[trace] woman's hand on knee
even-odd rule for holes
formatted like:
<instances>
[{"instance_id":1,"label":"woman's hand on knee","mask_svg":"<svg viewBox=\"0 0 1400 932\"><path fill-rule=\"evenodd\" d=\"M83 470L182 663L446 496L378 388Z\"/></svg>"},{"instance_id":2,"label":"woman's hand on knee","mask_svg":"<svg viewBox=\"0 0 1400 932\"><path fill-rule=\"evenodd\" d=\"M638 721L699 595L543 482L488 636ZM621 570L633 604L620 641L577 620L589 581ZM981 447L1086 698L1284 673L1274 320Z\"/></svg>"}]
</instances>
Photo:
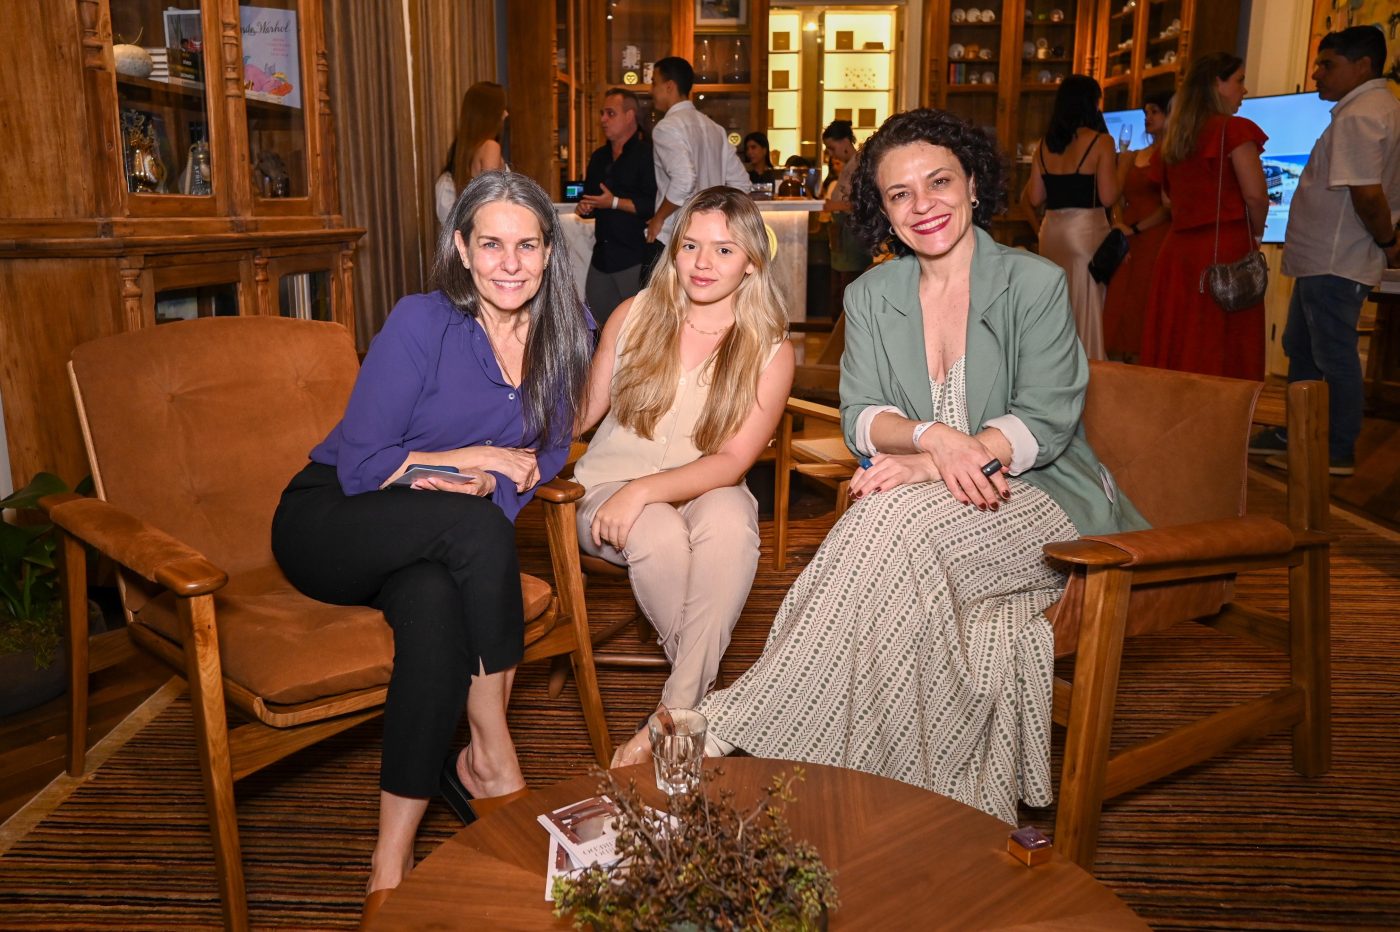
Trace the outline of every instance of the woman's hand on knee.
<instances>
[{"instance_id":1,"label":"woman's hand on knee","mask_svg":"<svg viewBox=\"0 0 1400 932\"><path fill-rule=\"evenodd\" d=\"M936 480L940 476L931 456L925 453L915 454L877 454L871 458L871 467L856 470L848 490L852 498L860 498L867 494L893 489L903 485Z\"/></svg>"},{"instance_id":2,"label":"woman's hand on knee","mask_svg":"<svg viewBox=\"0 0 1400 932\"><path fill-rule=\"evenodd\" d=\"M643 510L648 504L633 483L628 483L607 499L594 515L590 528L594 547L601 547L605 542L620 551L625 547L632 528Z\"/></svg>"},{"instance_id":3,"label":"woman's hand on knee","mask_svg":"<svg viewBox=\"0 0 1400 932\"><path fill-rule=\"evenodd\" d=\"M986 510L996 510L1001 500L1009 496L1004 464L989 476L981 470L997 458L981 440L940 424L926 431L919 444L931 454L939 475L957 501Z\"/></svg>"}]
</instances>

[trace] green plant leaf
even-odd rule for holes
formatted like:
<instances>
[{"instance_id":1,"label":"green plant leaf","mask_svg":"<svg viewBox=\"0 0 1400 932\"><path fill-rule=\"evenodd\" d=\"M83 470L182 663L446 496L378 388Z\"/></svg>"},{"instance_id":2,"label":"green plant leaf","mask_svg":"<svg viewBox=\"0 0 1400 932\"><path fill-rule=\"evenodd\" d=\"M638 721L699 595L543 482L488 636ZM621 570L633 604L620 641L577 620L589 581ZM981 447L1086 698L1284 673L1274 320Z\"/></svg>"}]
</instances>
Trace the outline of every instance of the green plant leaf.
<instances>
[{"instance_id":1,"label":"green plant leaf","mask_svg":"<svg viewBox=\"0 0 1400 932\"><path fill-rule=\"evenodd\" d=\"M40 472L34 476L26 486L14 492L8 497L0 501L0 508L11 509L37 508L38 500L47 495L70 491L68 485L57 475L46 472Z\"/></svg>"}]
</instances>

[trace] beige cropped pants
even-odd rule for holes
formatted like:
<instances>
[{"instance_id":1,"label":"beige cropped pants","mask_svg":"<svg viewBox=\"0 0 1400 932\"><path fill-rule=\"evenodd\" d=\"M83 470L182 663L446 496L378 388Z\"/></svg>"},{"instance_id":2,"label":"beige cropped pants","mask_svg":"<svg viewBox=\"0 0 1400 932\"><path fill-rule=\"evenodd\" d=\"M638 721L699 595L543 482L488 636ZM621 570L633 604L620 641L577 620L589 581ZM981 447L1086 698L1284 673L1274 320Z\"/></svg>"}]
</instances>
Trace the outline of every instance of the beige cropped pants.
<instances>
[{"instance_id":1,"label":"beige cropped pants","mask_svg":"<svg viewBox=\"0 0 1400 932\"><path fill-rule=\"evenodd\" d=\"M627 482L610 482L589 489L580 502L576 516L581 550L626 568L637 603L658 634L659 641L672 665L660 701L669 708L693 708L714 684L722 658L753 582L759 555L757 502L744 484L716 489L678 506L651 503L642 510L621 552L606 543L600 548L593 545L590 527L595 512Z\"/></svg>"}]
</instances>

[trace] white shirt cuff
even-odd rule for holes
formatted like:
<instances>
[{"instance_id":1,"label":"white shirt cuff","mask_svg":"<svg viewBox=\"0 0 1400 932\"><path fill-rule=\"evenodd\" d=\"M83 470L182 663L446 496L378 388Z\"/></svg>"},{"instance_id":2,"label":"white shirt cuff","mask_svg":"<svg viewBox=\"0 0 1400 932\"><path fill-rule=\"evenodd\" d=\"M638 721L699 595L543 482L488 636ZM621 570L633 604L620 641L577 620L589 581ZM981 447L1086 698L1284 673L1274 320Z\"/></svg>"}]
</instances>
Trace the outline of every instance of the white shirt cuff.
<instances>
[{"instance_id":1,"label":"white shirt cuff","mask_svg":"<svg viewBox=\"0 0 1400 932\"><path fill-rule=\"evenodd\" d=\"M864 408L858 416L856 421L854 441L858 452L866 457L875 455L878 451L870 436L871 427L876 416L888 412L903 417L903 413L896 407L888 405L874 405Z\"/></svg>"},{"instance_id":2,"label":"white shirt cuff","mask_svg":"<svg viewBox=\"0 0 1400 932\"><path fill-rule=\"evenodd\" d=\"M995 428L1001 431L1011 445L1012 451L1012 460L1009 466L1009 475L1016 476L1033 467L1038 456L1039 447L1038 443L1023 421L1015 415L1010 413L987 420L984 427Z\"/></svg>"}]
</instances>

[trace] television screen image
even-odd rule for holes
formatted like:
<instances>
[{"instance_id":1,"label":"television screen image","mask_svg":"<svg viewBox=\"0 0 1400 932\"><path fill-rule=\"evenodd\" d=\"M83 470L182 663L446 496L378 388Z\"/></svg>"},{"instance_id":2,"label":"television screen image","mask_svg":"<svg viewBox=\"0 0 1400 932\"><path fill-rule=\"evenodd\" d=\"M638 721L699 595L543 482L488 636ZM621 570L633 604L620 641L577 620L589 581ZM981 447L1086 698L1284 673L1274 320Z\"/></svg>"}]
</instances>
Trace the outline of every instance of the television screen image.
<instances>
[{"instance_id":1,"label":"television screen image","mask_svg":"<svg viewBox=\"0 0 1400 932\"><path fill-rule=\"evenodd\" d=\"M1313 146L1328 126L1334 102L1324 101L1314 92L1245 99L1237 115L1254 121L1269 137L1265 144L1262 159L1270 203L1264 238L1266 243L1283 243L1292 197Z\"/></svg>"},{"instance_id":2,"label":"television screen image","mask_svg":"<svg viewBox=\"0 0 1400 932\"><path fill-rule=\"evenodd\" d=\"M1246 98L1237 114L1256 122L1269 138L1265 144L1262 160L1270 203L1264 238L1266 243L1283 243L1292 197L1313 146L1329 124L1333 102L1324 101L1314 92ZM1119 152L1144 148L1149 144L1141 110L1106 111L1103 117Z\"/></svg>"}]
</instances>

